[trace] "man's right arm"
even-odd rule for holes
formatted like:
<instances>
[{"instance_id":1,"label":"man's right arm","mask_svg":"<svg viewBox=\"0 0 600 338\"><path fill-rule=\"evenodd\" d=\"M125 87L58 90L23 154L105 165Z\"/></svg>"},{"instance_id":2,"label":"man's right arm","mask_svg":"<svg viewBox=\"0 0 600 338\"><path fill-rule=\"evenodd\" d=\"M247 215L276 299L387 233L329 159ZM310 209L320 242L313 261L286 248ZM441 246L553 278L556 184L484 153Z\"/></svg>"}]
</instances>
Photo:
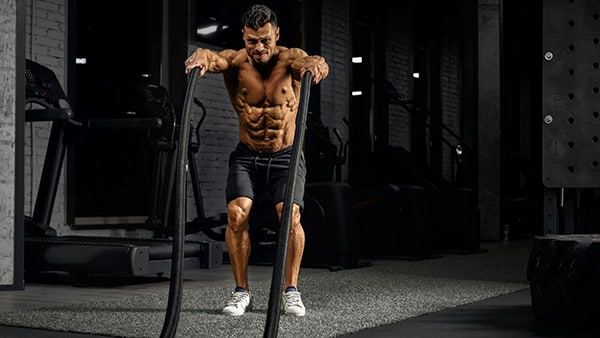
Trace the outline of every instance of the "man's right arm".
<instances>
[{"instance_id":1,"label":"man's right arm","mask_svg":"<svg viewBox=\"0 0 600 338\"><path fill-rule=\"evenodd\" d=\"M238 52L234 50L228 49L218 52L206 49L198 48L185 60L185 71L187 75L193 68L198 67L200 68L200 76L204 76L205 72L218 73L222 73L228 70L232 66L232 62Z\"/></svg>"}]
</instances>

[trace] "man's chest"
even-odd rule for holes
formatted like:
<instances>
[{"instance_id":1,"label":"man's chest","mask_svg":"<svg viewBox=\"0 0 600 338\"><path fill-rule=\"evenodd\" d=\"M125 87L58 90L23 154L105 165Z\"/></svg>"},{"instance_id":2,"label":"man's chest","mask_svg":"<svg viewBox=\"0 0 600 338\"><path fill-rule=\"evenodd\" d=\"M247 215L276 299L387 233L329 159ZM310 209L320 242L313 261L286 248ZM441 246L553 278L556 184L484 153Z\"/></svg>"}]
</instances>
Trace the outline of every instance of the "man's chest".
<instances>
[{"instance_id":1,"label":"man's chest","mask_svg":"<svg viewBox=\"0 0 600 338\"><path fill-rule=\"evenodd\" d=\"M287 104L292 100L295 100L295 96L292 78L289 74L270 74L267 76L262 76L258 73L245 75L241 74L238 80L239 87L237 91L240 98L250 105L255 106L267 106Z\"/></svg>"}]
</instances>

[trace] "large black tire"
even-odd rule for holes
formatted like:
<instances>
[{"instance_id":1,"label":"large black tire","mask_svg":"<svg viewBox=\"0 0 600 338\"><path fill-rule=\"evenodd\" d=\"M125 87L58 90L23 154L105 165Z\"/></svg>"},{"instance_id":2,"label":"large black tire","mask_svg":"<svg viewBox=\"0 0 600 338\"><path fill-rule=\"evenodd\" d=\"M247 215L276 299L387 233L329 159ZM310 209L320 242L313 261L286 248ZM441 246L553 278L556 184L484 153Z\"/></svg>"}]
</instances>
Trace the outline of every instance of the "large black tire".
<instances>
[{"instance_id":1,"label":"large black tire","mask_svg":"<svg viewBox=\"0 0 600 338\"><path fill-rule=\"evenodd\" d=\"M590 322L596 319L600 313L600 235L582 234L580 235L551 235L535 237L527 268L527 276L530 286L533 311L536 319L550 320L554 319L573 320L580 322Z\"/></svg>"}]
</instances>

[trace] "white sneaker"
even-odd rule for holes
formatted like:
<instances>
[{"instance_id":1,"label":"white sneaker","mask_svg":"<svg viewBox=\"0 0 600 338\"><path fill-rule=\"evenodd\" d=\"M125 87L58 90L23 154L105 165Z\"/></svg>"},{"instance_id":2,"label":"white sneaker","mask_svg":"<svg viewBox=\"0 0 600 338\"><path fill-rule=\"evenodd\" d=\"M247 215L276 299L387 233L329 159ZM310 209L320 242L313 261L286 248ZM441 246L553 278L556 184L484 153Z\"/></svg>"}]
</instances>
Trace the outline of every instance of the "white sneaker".
<instances>
[{"instance_id":1,"label":"white sneaker","mask_svg":"<svg viewBox=\"0 0 600 338\"><path fill-rule=\"evenodd\" d=\"M252 309L251 295L250 291L242 291L238 292L232 292L230 297L222 311L223 314L234 316L240 316L244 314L247 309Z\"/></svg>"},{"instance_id":2,"label":"white sneaker","mask_svg":"<svg viewBox=\"0 0 600 338\"><path fill-rule=\"evenodd\" d=\"M283 300L284 310L285 314L296 316L305 316L305 307L302 301L301 296L301 292L296 291L283 292Z\"/></svg>"}]
</instances>

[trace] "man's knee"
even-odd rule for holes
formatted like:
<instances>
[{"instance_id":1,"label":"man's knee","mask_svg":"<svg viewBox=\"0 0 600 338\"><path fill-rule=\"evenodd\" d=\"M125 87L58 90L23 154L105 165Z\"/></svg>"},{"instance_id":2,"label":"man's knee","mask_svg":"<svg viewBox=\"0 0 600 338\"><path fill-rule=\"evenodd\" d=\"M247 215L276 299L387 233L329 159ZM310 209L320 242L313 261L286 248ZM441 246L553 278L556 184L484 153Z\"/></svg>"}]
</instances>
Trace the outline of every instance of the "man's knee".
<instances>
[{"instance_id":1,"label":"man's knee","mask_svg":"<svg viewBox=\"0 0 600 338\"><path fill-rule=\"evenodd\" d=\"M253 201L248 198L242 197L233 200L227 205L228 211L228 227L235 232L240 231L247 229L248 225L249 218L249 214L251 207Z\"/></svg>"},{"instance_id":2,"label":"man's knee","mask_svg":"<svg viewBox=\"0 0 600 338\"><path fill-rule=\"evenodd\" d=\"M297 233L302 231L301 218L301 214L299 205L295 204L293 204L292 212L291 216L290 233ZM279 202L281 203L277 203L276 208L278 216L280 220L282 219L283 207L283 202Z\"/></svg>"}]
</instances>

